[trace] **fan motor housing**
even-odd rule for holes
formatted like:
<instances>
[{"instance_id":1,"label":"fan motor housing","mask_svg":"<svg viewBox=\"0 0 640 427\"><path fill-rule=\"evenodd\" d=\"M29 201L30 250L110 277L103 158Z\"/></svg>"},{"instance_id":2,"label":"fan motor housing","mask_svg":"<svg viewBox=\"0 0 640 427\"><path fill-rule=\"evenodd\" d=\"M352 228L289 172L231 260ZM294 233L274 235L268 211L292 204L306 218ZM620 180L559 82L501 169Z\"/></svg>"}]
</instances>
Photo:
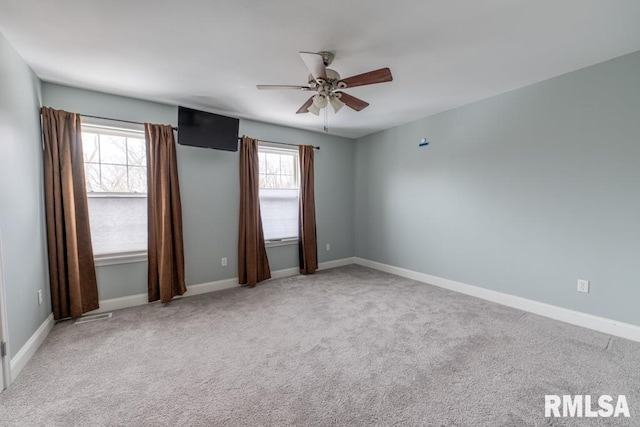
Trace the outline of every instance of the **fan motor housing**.
<instances>
[{"instance_id":1,"label":"fan motor housing","mask_svg":"<svg viewBox=\"0 0 640 427\"><path fill-rule=\"evenodd\" d=\"M308 78L308 83L313 86L313 84L318 91L322 85L329 84L333 90L336 87L337 83L341 78L338 72L334 70L326 68L326 81L323 81L323 79L317 79L321 81L318 83L311 73Z\"/></svg>"},{"instance_id":2,"label":"fan motor housing","mask_svg":"<svg viewBox=\"0 0 640 427\"><path fill-rule=\"evenodd\" d=\"M329 66L333 61L335 56L332 52L326 51L322 51L317 53L322 56L323 62L325 66Z\"/></svg>"}]
</instances>

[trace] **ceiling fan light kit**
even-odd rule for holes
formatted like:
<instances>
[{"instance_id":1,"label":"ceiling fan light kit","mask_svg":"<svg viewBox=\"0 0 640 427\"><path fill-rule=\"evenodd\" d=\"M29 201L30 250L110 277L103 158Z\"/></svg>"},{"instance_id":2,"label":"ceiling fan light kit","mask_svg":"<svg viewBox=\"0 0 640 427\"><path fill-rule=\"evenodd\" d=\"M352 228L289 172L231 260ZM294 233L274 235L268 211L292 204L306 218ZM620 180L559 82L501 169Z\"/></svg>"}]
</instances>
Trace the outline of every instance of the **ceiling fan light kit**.
<instances>
[{"instance_id":1,"label":"ceiling fan light kit","mask_svg":"<svg viewBox=\"0 0 640 427\"><path fill-rule=\"evenodd\" d=\"M356 111L360 111L368 106L368 103L342 91L342 89L392 81L393 79L389 68L383 68L347 78L342 80L339 73L334 70L325 68L331 64L334 58L334 54L327 51L322 51L317 53L305 52L300 52L301 58L309 70L308 86L284 85L256 85L259 90L283 89L305 91L316 91L317 93L310 98L297 110L296 114L311 113L318 116L320 111L330 103L336 113L345 105Z\"/></svg>"},{"instance_id":2,"label":"ceiling fan light kit","mask_svg":"<svg viewBox=\"0 0 640 427\"><path fill-rule=\"evenodd\" d=\"M336 113L345 105L340 99L340 94L337 94L337 96L332 97L329 101L333 108L335 113Z\"/></svg>"},{"instance_id":3,"label":"ceiling fan light kit","mask_svg":"<svg viewBox=\"0 0 640 427\"><path fill-rule=\"evenodd\" d=\"M315 103L313 103L306 108L306 112L309 112L317 116L319 115L320 109ZM298 112L298 114L300 113L302 112Z\"/></svg>"},{"instance_id":4,"label":"ceiling fan light kit","mask_svg":"<svg viewBox=\"0 0 640 427\"><path fill-rule=\"evenodd\" d=\"M313 104L320 109L324 108L327 106L328 102L327 96L323 93L319 93L313 96Z\"/></svg>"}]
</instances>

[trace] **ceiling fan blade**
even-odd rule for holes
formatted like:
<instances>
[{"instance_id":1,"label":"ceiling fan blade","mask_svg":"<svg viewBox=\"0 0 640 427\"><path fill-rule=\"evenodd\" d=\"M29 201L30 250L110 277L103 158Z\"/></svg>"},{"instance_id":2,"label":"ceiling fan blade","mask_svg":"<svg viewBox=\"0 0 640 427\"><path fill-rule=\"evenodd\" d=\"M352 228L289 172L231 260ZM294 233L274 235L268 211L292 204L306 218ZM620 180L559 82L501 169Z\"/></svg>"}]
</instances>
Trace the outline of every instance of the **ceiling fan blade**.
<instances>
[{"instance_id":1,"label":"ceiling fan blade","mask_svg":"<svg viewBox=\"0 0 640 427\"><path fill-rule=\"evenodd\" d=\"M310 87L306 86L284 85L256 85L257 89L262 90L293 90L308 91L312 90Z\"/></svg>"},{"instance_id":2,"label":"ceiling fan blade","mask_svg":"<svg viewBox=\"0 0 640 427\"><path fill-rule=\"evenodd\" d=\"M345 104L349 107L357 111L361 111L370 104L360 99L343 92L335 92L340 95L340 101Z\"/></svg>"},{"instance_id":3,"label":"ceiling fan blade","mask_svg":"<svg viewBox=\"0 0 640 427\"><path fill-rule=\"evenodd\" d=\"M386 82L392 81L393 80L389 67L380 69L361 74L344 79L340 80L338 84L344 83L347 88Z\"/></svg>"},{"instance_id":4,"label":"ceiling fan blade","mask_svg":"<svg viewBox=\"0 0 640 427\"><path fill-rule=\"evenodd\" d=\"M300 114L309 112L308 109L308 108L313 102L313 97L310 97L299 109L296 113L296 114Z\"/></svg>"},{"instance_id":5,"label":"ceiling fan blade","mask_svg":"<svg viewBox=\"0 0 640 427\"><path fill-rule=\"evenodd\" d=\"M322 55L317 53L305 52L299 52L302 59L314 78L316 79L321 78L326 80L326 69Z\"/></svg>"}]
</instances>

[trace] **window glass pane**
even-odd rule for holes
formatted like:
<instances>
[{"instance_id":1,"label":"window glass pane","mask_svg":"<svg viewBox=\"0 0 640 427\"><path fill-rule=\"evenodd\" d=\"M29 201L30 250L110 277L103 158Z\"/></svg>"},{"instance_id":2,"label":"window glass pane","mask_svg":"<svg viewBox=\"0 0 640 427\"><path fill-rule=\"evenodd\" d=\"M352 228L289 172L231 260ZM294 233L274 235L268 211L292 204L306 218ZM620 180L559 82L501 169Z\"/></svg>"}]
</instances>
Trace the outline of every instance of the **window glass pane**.
<instances>
[{"instance_id":1,"label":"window glass pane","mask_svg":"<svg viewBox=\"0 0 640 427\"><path fill-rule=\"evenodd\" d=\"M265 158L266 160L265 153L259 152L259 172L260 174L264 174L266 171Z\"/></svg>"},{"instance_id":2,"label":"window glass pane","mask_svg":"<svg viewBox=\"0 0 640 427\"><path fill-rule=\"evenodd\" d=\"M99 154L98 135L91 133L82 133L83 153L83 157L85 162L99 162Z\"/></svg>"},{"instance_id":3,"label":"window glass pane","mask_svg":"<svg viewBox=\"0 0 640 427\"><path fill-rule=\"evenodd\" d=\"M265 183L264 188L279 188L280 184L280 179L279 175L265 175Z\"/></svg>"},{"instance_id":4,"label":"window glass pane","mask_svg":"<svg viewBox=\"0 0 640 427\"><path fill-rule=\"evenodd\" d=\"M293 175L294 167L294 157L290 155L282 155L280 161L281 159L281 173L287 175Z\"/></svg>"},{"instance_id":5,"label":"window glass pane","mask_svg":"<svg viewBox=\"0 0 640 427\"><path fill-rule=\"evenodd\" d=\"M91 232L94 254L103 254L147 250L147 197L113 197L88 197L88 201Z\"/></svg>"},{"instance_id":6,"label":"window glass pane","mask_svg":"<svg viewBox=\"0 0 640 427\"><path fill-rule=\"evenodd\" d=\"M281 187L283 188L290 189L295 188L295 186L294 177L290 175L283 175L280 177L281 183Z\"/></svg>"},{"instance_id":7,"label":"window glass pane","mask_svg":"<svg viewBox=\"0 0 640 427\"><path fill-rule=\"evenodd\" d=\"M131 165L142 166L146 166L146 149L145 140L143 139L127 138L127 146L128 164Z\"/></svg>"},{"instance_id":8,"label":"window glass pane","mask_svg":"<svg viewBox=\"0 0 640 427\"><path fill-rule=\"evenodd\" d=\"M129 166L128 187L128 191L132 193L136 193L147 194L147 184L146 167L134 166Z\"/></svg>"},{"instance_id":9,"label":"window glass pane","mask_svg":"<svg viewBox=\"0 0 640 427\"><path fill-rule=\"evenodd\" d=\"M127 175L127 166L101 164L101 181L102 185L101 187L103 192L128 192Z\"/></svg>"},{"instance_id":10,"label":"window glass pane","mask_svg":"<svg viewBox=\"0 0 640 427\"><path fill-rule=\"evenodd\" d=\"M280 172L280 155L278 154L270 153L266 153L266 173L271 174L276 174Z\"/></svg>"},{"instance_id":11,"label":"window glass pane","mask_svg":"<svg viewBox=\"0 0 640 427\"><path fill-rule=\"evenodd\" d=\"M105 163L126 165L126 138L120 136L100 135L100 159L101 163Z\"/></svg>"},{"instance_id":12,"label":"window glass pane","mask_svg":"<svg viewBox=\"0 0 640 427\"><path fill-rule=\"evenodd\" d=\"M86 188L87 192L101 192L100 179L100 168L99 164L85 163L85 174Z\"/></svg>"}]
</instances>

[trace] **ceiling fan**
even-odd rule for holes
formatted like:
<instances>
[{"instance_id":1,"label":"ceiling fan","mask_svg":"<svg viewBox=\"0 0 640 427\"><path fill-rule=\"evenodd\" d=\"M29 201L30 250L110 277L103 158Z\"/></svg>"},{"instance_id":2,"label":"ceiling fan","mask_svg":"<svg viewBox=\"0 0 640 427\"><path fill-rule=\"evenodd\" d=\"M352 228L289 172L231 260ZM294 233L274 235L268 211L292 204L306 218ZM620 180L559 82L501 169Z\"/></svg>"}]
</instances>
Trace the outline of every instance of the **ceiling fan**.
<instances>
[{"instance_id":1,"label":"ceiling fan","mask_svg":"<svg viewBox=\"0 0 640 427\"><path fill-rule=\"evenodd\" d=\"M309 112L316 115L330 103L336 113L345 105L357 111L361 111L369 105L367 102L343 92L342 90L354 87L392 81L393 79L389 68L383 68L343 79L336 71L325 67L330 65L334 58L334 53L322 51L317 53L307 52L299 52L303 61L311 73L308 79L308 85L304 86L288 85L256 85L259 90L277 90L282 89L289 90L312 91L318 92L311 97L298 109L297 114Z\"/></svg>"}]
</instances>

